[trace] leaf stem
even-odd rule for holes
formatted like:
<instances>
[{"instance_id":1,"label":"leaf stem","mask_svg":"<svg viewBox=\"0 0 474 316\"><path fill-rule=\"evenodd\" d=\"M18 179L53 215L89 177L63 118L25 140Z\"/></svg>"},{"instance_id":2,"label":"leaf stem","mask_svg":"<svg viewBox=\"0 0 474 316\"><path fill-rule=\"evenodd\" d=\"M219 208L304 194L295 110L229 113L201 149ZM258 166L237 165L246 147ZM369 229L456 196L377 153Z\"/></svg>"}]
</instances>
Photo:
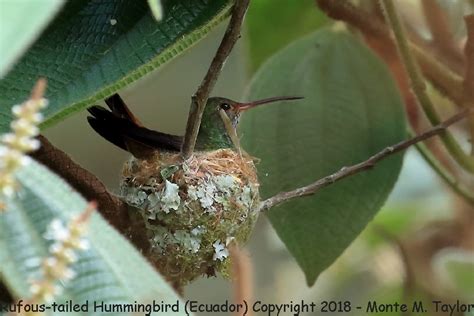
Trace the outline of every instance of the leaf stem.
<instances>
[{"instance_id":1,"label":"leaf stem","mask_svg":"<svg viewBox=\"0 0 474 316\"><path fill-rule=\"evenodd\" d=\"M316 0L317 5L330 17L334 19L341 20L353 26L363 33L366 38L375 37L383 42L385 46L389 47L393 44L393 40L390 35L390 31L386 25L376 16L371 15L357 7L353 5L350 1L344 0L335 1L331 0ZM440 91L460 106L462 99L463 88L462 85L462 78L456 74L425 51L422 47L410 42L410 47L423 73L430 82Z\"/></svg>"},{"instance_id":2,"label":"leaf stem","mask_svg":"<svg viewBox=\"0 0 474 316\"><path fill-rule=\"evenodd\" d=\"M469 204L474 206L474 195L466 188L459 183L451 173L442 166L439 162L432 154L428 148L422 143L414 144L417 150L423 158L430 166L435 172L451 189L465 200Z\"/></svg>"},{"instance_id":3,"label":"leaf stem","mask_svg":"<svg viewBox=\"0 0 474 316\"><path fill-rule=\"evenodd\" d=\"M232 50L235 44L240 37L240 32L245 14L249 5L249 0L235 0L231 18L226 31L219 47L203 80L192 98L186 129L183 145L181 150L181 154L184 159L188 158L192 155L195 145L200 126L203 113L210 94L216 83L224 64Z\"/></svg>"},{"instance_id":4,"label":"leaf stem","mask_svg":"<svg viewBox=\"0 0 474 316\"><path fill-rule=\"evenodd\" d=\"M451 100L460 108L463 101L463 85L462 78L432 56L415 44L410 44L410 48L412 49L412 53L414 54L419 65L422 70L423 74L434 87Z\"/></svg>"},{"instance_id":5,"label":"leaf stem","mask_svg":"<svg viewBox=\"0 0 474 316\"><path fill-rule=\"evenodd\" d=\"M294 198L312 195L321 189L347 177L371 169L380 161L385 159L390 156L402 151L413 145L436 135L442 134L451 125L474 113L471 109L466 108L448 119L424 132L412 138L405 140L394 145L387 147L364 161L348 167L343 167L338 171L330 175L320 179L306 186L298 188L294 190L285 192L281 192L263 201L260 206L260 211L265 211L288 201Z\"/></svg>"},{"instance_id":6,"label":"leaf stem","mask_svg":"<svg viewBox=\"0 0 474 316\"><path fill-rule=\"evenodd\" d=\"M455 38L450 28L448 18L446 12L441 7L437 1L427 0L421 0L421 3L423 14L432 37L431 43L432 43L431 47L435 49L445 64L447 64L458 73L464 68L464 59L462 54L456 43Z\"/></svg>"},{"instance_id":7,"label":"leaf stem","mask_svg":"<svg viewBox=\"0 0 474 316\"><path fill-rule=\"evenodd\" d=\"M229 247L232 264L232 277L233 281L234 303L237 304L243 304L244 301L251 302L253 299L253 275L251 258L245 249L240 249L238 245L233 244ZM247 313L246 315L252 316L252 313ZM240 313L236 313L233 315L240 315Z\"/></svg>"},{"instance_id":8,"label":"leaf stem","mask_svg":"<svg viewBox=\"0 0 474 316\"><path fill-rule=\"evenodd\" d=\"M465 104L463 105L470 107L474 107L474 15L472 14L464 17L467 31L467 40L464 51L466 60L466 70L463 83L463 93ZM474 156L474 118L471 118L469 122L470 135L471 147L471 156Z\"/></svg>"},{"instance_id":9,"label":"leaf stem","mask_svg":"<svg viewBox=\"0 0 474 316\"><path fill-rule=\"evenodd\" d=\"M426 90L426 85L424 79L421 74L418 66L412 54L397 12L392 0L379 0L382 6L387 20L392 29L402 62L407 72L411 82L412 89L429 121L432 125L436 125L440 123L441 119L429 97ZM440 136L447 149L455 160L468 172L474 173L474 158L466 154L450 132L444 131Z\"/></svg>"}]
</instances>

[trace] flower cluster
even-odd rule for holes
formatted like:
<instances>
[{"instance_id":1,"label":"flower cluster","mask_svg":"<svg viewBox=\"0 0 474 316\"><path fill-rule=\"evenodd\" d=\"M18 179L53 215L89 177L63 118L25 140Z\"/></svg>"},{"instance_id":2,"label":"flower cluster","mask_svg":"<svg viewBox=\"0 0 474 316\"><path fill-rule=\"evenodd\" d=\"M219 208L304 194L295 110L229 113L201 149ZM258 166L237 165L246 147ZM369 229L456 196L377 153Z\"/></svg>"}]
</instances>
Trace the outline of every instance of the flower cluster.
<instances>
[{"instance_id":1,"label":"flower cluster","mask_svg":"<svg viewBox=\"0 0 474 316\"><path fill-rule=\"evenodd\" d=\"M38 149L40 142L33 137L38 136L39 130L37 126L42 121L42 115L38 112L47 105L47 100L43 98L31 99L20 105L16 105L11 109L16 119L11 124L12 132L3 135L0 139L0 198L10 197L14 194L16 183L13 175L17 168L28 163L29 159L24 153Z\"/></svg>"},{"instance_id":2,"label":"flower cluster","mask_svg":"<svg viewBox=\"0 0 474 316\"><path fill-rule=\"evenodd\" d=\"M44 236L45 238L53 241L53 244L49 247L50 256L44 260L42 269L43 275L43 279L33 282L30 288L30 290L33 295L32 301L36 303L43 302L50 302L53 298L61 293L62 288L58 285L58 281L66 282L75 277L75 272L71 269L71 265L77 260L76 250L87 250L89 245L88 242L84 237L91 212L95 209L95 205L91 203L85 211L72 219L66 227L60 219L54 219L50 224Z\"/></svg>"}]
</instances>

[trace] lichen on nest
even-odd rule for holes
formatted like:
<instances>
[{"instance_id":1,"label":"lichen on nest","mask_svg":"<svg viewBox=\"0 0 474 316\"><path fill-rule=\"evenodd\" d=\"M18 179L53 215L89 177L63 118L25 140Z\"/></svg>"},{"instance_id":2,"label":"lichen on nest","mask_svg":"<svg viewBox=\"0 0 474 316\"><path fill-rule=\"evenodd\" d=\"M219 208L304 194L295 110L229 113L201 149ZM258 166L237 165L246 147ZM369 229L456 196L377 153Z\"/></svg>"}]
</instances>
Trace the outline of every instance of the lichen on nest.
<instances>
[{"instance_id":1,"label":"lichen on nest","mask_svg":"<svg viewBox=\"0 0 474 316\"><path fill-rule=\"evenodd\" d=\"M259 198L259 185L253 158L245 154L238 153L230 149L222 149L208 152L196 152L188 161L182 162L178 153L157 153L154 157L144 160L132 158L124 165L121 194L128 203L138 209L146 223L151 244L151 250L147 255L167 278L175 284L183 285L204 274L213 275L217 271L226 276L230 264L228 247L231 243L244 244L249 237L258 214Z\"/></svg>"}]
</instances>

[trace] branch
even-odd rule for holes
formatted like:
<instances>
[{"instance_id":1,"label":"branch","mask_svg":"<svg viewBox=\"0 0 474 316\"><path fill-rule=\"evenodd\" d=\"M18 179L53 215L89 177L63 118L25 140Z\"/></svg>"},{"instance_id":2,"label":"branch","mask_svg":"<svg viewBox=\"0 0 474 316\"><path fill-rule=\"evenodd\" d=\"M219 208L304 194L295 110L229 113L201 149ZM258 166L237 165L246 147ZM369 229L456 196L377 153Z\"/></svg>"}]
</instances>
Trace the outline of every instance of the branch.
<instances>
[{"instance_id":1,"label":"branch","mask_svg":"<svg viewBox=\"0 0 474 316\"><path fill-rule=\"evenodd\" d=\"M279 193L272 197L267 199L261 203L260 211L264 211L289 201L294 198L312 195L321 189L347 177L373 168L378 162L388 157L404 150L412 145L444 132L448 127L473 113L472 109L464 109L464 110L436 126L435 126L421 134L392 146L387 147L374 155L367 160L351 166L342 168L338 171L311 184L291 191Z\"/></svg>"},{"instance_id":2,"label":"branch","mask_svg":"<svg viewBox=\"0 0 474 316\"><path fill-rule=\"evenodd\" d=\"M188 158L192 155L199 130L203 113L210 94L216 83L224 64L232 50L235 44L240 37L240 32L244 17L249 4L249 0L235 0L231 18L229 24L219 47L203 80L192 98L186 129L185 136L181 152L184 159Z\"/></svg>"},{"instance_id":3,"label":"branch","mask_svg":"<svg viewBox=\"0 0 474 316\"><path fill-rule=\"evenodd\" d=\"M467 33L467 41L465 45L464 51L466 59L466 70L463 84L465 96L471 99L474 99L474 15L469 15L464 17Z\"/></svg>"},{"instance_id":4,"label":"branch","mask_svg":"<svg viewBox=\"0 0 474 316\"><path fill-rule=\"evenodd\" d=\"M474 16L472 14L464 17L467 31L467 41L464 49L466 60L466 71L463 84L464 92L464 99L466 106L474 107ZM471 147L471 156L474 156L474 118L471 118L469 122L470 135Z\"/></svg>"},{"instance_id":5,"label":"branch","mask_svg":"<svg viewBox=\"0 0 474 316\"><path fill-rule=\"evenodd\" d=\"M39 136L38 139L41 143L40 149L31 154L33 158L49 168L64 179L76 190L80 193L88 200L93 200L97 202L99 206L99 211L104 218L113 226L121 232L127 227L128 219L127 204L109 192L100 180L94 175L87 170L83 168L75 162L65 153L53 145L43 136Z\"/></svg>"},{"instance_id":6,"label":"branch","mask_svg":"<svg viewBox=\"0 0 474 316\"><path fill-rule=\"evenodd\" d=\"M436 0L422 0L421 3L424 15L432 36L432 42L445 63L449 63L453 69L459 70L464 68L464 58L454 39L455 38L450 28L447 16Z\"/></svg>"},{"instance_id":7,"label":"branch","mask_svg":"<svg viewBox=\"0 0 474 316\"><path fill-rule=\"evenodd\" d=\"M419 67L412 53L412 50L407 39L397 11L392 0L380 0L387 21L391 26L399 52L401 60L407 72L410 79L412 89L418 100L426 116L432 125L440 124L441 118L437 112L428 94L424 79L419 70ZM439 135L446 148L461 167L470 173L474 173L474 158L465 153L461 146L449 132L444 132Z\"/></svg>"},{"instance_id":8,"label":"branch","mask_svg":"<svg viewBox=\"0 0 474 316\"><path fill-rule=\"evenodd\" d=\"M374 226L374 231L388 242L393 244L397 248L399 252L400 258L402 260L405 272L404 282L403 289L403 298L404 302L408 304L409 300L413 300L413 295L416 289L417 283L416 273L411 258L409 250L405 242L401 240L395 235L383 227L379 226ZM412 312L408 311L400 315L406 316L410 316Z\"/></svg>"},{"instance_id":9,"label":"branch","mask_svg":"<svg viewBox=\"0 0 474 316\"><path fill-rule=\"evenodd\" d=\"M43 136L39 136L38 139L41 143L40 149L31 154L33 158L49 168L65 180L77 191L90 201L96 201L98 204L98 211L108 222L124 236L130 240L140 251L146 252L149 247L149 241L146 235L146 231L143 223L130 216L128 204L109 192L102 182L93 174L76 163L65 153L53 145Z\"/></svg>"},{"instance_id":10,"label":"branch","mask_svg":"<svg viewBox=\"0 0 474 316\"><path fill-rule=\"evenodd\" d=\"M426 78L435 88L455 103L460 108L463 101L463 86L462 78L450 70L443 64L434 57L418 46L411 44L409 44L423 73Z\"/></svg>"},{"instance_id":11,"label":"branch","mask_svg":"<svg viewBox=\"0 0 474 316\"><path fill-rule=\"evenodd\" d=\"M320 9L333 19L344 21L360 31L363 35L370 48L376 52L385 62L390 68L397 81L399 88L403 95L411 125L419 134L417 114L416 99L411 91L406 73L398 55L396 52L396 47L388 27L378 16L374 16L358 7L354 6L350 1L315 0ZM451 100L461 109L464 101L463 92L463 83L462 78L452 71L429 53L431 48L417 45L410 42L410 46L415 57L426 79L439 91ZM451 163L452 159L446 159L444 152L437 150L436 157L441 160L446 168Z\"/></svg>"},{"instance_id":12,"label":"branch","mask_svg":"<svg viewBox=\"0 0 474 316\"><path fill-rule=\"evenodd\" d=\"M238 245L234 244L229 247L232 265L232 274L234 301L235 304L243 304L244 301L251 303L253 299L253 277L252 264L248 253L245 249L240 249ZM252 313L247 313L248 316L252 316ZM235 313L235 315L241 315L241 313Z\"/></svg>"},{"instance_id":13,"label":"branch","mask_svg":"<svg viewBox=\"0 0 474 316\"><path fill-rule=\"evenodd\" d=\"M384 43L386 47L392 47L394 44L388 27L379 19L358 8L348 1L340 0L336 1L330 0L316 0L317 5L330 17L337 20L341 20L357 28L367 37L374 37L379 39ZM432 84L440 91L455 102L460 103L462 99L462 79L418 46L410 42L410 46L423 73Z\"/></svg>"}]
</instances>

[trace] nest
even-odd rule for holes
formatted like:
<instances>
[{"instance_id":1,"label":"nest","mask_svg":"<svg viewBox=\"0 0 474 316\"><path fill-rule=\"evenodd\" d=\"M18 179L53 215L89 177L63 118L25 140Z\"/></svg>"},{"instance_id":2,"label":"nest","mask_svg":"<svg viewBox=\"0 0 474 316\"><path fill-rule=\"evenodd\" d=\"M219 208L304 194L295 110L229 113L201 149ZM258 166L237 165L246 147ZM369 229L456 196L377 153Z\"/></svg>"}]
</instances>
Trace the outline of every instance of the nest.
<instances>
[{"instance_id":1,"label":"nest","mask_svg":"<svg viewBox=\"0 0 474 316\"><path fill-rule=\"evenodd\" d=\"M253 183L258 183L257 175L254 163L255 159L245 153L238 153L230 149L221 149L208 152L197 152L190 158L183 163L179 154L173 153L158 153L154 156L145 160L138 160L133 158L124 166L123 173L124 178L132 180L138 186L147 185L151 178L159 178L164 170L173 166L182 166L182 171L189 171L184 174L184 182L192 182L207 176L232 175L240 179L245 179ZM173 172L171 180L176 181L180 181L183 176L181 172Z\"/></svg>"},{"instance_id":2,"label":"nest","mask_svg":"<svg viewBox=\"0 0 474 316\"><path fill-rule=\"evenodd\" d=\"M124 177L121 184L121 194L127 202L138 209L147 227L151 244L151 251L148 255L160 270L169 280L178 285L183 285L203 274L212 275L217 271L226 275L230 264L228 246L232 243L242 244L247 241L256 220L260 201L258 189L259 185L253 158L247 155L228 149L206 152L197 152L188 160L183 163L177 153L161 153L152 158L145 160L132 159L125 164L123 172Z\"/></svg>"},{"instance_id":3,"label":"nest","mask_svg":"<svg viewBox=\"0 0 474 316\"><path fill-rule=\"evenodd\" d=\"M193 180L190 178L201 177L210 174L217 176L220 175L233 175L241 179L244 179L253 183L257 184L258 182L254 161L255 159L246 154L238 153L229 149L223 149L204 153L198 153L190 158L186 163L187 167L189 168L191 177L187 180Z\"/></svg>"}]
</instances>

